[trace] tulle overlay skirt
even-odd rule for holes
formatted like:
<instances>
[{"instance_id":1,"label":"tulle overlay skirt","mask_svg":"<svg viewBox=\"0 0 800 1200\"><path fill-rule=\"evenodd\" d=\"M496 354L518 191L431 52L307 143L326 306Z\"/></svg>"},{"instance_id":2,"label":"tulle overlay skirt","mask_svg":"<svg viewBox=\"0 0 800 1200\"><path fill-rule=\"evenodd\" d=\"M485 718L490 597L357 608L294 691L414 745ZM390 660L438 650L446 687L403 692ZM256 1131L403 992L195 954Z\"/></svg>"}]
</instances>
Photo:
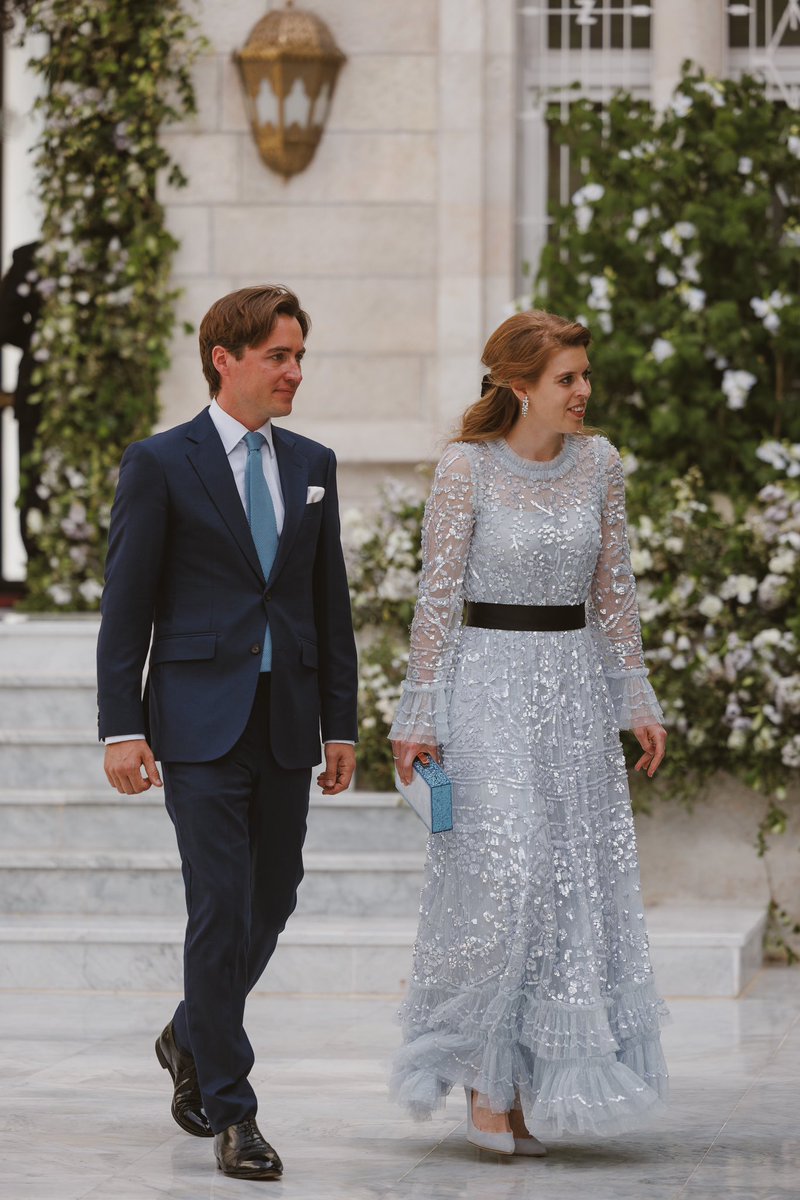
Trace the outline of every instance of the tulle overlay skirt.
<instances>
[{"instance_id":1,"label":"tulle overlay skirt","mask_svg":"<svg viewBox=\"0 0 800 1200\"><path fill-rule=\"evenodd\" d=\"M619 1134L641 1125L667 1096L667 1073L658 1033L669 1014L655 989L649 956L627 779L610 688L588 631L539 634L464 629L453 684L445 700L448 729L443 763L454 784L454 830L430 837L411 984L401 1012L404 1044L395 1058L391 1087L394 1097L417 1118L428 1118L457 1083L473 1088L498 1112L521 1106L531 1131L539 1136Z\"/></svg>"}]
</instances>

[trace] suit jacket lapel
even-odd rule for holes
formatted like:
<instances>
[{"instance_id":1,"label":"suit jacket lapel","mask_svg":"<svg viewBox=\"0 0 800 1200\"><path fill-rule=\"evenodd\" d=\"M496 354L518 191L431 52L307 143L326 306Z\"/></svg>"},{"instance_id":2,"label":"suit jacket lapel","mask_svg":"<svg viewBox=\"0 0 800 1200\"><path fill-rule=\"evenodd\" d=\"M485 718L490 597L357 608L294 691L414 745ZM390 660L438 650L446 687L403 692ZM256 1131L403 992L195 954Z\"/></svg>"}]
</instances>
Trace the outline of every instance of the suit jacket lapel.
<instances>
[{"instance_id":1,"label":"suit jacket lapel","mask_svg":"<svg viewBox=\"0 0 800 1200\"><path fill-rule=\"evenodd\" d=\"M275 559L268 582L272 583L280 572L298 532L300 523L305 511L308 482L308 463L296 449L293 437L290 433L272 425L273 443L280 478L285 510L283 526Z\"/></svg>"},{"instance_id":2,"label":"suit jacket lapel","mask_svg":"<svg viewBox=\"0 0 800 1200\"><path fill-rule=\"evenodd\" d=\"M188 448L187 453L188 459L250 565L260 580L264 579L242 501L237 490L232 471L220 439L206 409L191 422L187 431Z\"/></svg>"}]
</instances>

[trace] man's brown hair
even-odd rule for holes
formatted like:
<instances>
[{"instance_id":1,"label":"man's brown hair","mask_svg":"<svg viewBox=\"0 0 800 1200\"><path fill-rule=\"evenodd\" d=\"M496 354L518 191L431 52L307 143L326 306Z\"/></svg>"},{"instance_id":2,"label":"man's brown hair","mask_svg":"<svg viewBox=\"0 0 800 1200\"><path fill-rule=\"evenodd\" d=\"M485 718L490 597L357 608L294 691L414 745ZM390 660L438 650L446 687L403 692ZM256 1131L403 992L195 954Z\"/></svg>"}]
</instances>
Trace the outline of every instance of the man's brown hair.
<instances>
[{"instance_id":1,"label":"man's brown hair","mask_svg":"<svg viewBox=\"0 0 800 1200\"><path fill-rule=\"evenodd\" d=\"M271 335L280 314L296 318L306 339L310 328L310 319L302 308L296 295L283 285L262 285L242 289L224 296L213 304L202 320L199 333L199 343L203 372L209 386L209 393L212 398L218 395L221 385L221 379L213 363L212 354L214 346L221 345L240 360L246 349L261 345Z\"/></svg>"}]
</instances>

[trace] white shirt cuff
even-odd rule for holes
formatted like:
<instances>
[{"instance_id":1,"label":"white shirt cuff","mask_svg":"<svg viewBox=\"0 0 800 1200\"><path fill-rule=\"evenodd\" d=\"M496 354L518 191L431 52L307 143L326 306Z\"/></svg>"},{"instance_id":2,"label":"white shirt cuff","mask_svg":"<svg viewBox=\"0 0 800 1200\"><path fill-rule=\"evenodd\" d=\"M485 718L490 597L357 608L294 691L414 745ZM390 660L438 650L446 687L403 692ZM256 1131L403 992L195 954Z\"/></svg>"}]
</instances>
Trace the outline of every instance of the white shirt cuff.
<instances>
[{"instance_id":1,"label":"white shirt cuff","mask_svg":"<svg viewBox=\"0 0 800 1200\"><path fill-rule=\"evenodd\" d=\"M131 740L146 740L143 732L131 735L115 735L103 739L105 745L110 745Z\"/></svg>"}]
</instances>

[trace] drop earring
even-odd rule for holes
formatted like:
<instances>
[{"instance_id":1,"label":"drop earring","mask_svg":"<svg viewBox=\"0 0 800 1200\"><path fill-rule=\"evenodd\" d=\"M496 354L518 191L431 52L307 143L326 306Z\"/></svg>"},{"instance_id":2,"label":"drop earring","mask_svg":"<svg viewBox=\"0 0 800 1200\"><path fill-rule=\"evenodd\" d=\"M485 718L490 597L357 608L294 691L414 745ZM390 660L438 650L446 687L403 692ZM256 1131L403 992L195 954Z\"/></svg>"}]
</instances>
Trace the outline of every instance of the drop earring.
<instances>
[{"instance_id":1,"label":"drop earring","mask_svg":"<svg viewBox=\"0 0 800 1200\"><path fill-rule=\"evenodd\" d=\"M529 403L528 396L529 395L525 394L522 399L521 404L521 415L524 419L528 413Z\"/></svg>"}]
</instances>

